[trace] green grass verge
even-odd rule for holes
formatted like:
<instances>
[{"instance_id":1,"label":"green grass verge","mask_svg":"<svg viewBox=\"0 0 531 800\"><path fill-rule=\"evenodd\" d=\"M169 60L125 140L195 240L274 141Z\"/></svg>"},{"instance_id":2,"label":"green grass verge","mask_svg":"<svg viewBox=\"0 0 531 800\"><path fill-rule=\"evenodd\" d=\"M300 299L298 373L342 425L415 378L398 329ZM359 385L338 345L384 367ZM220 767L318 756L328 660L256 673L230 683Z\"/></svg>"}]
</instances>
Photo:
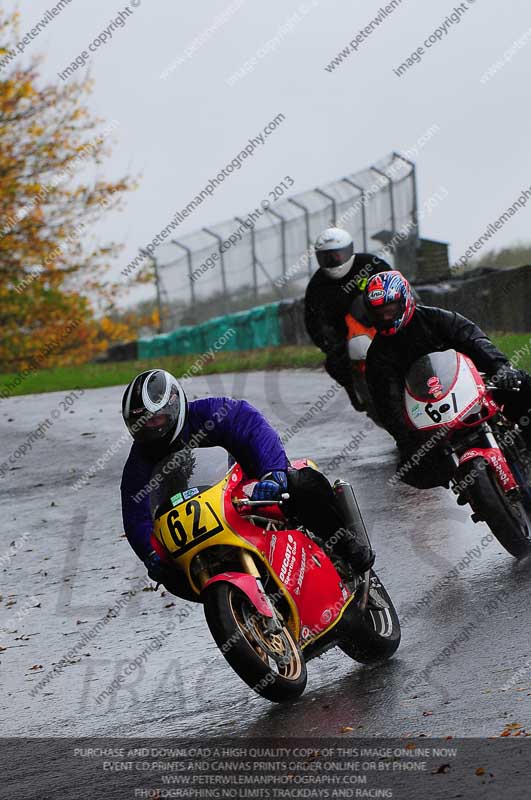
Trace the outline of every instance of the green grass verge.
<instances>
[{"instance_id":1,"label":"green grass verge","mask_svg":"<svg viewBox=\"0 0 531 800\"><path fill-rule=\"evenodd\" d=\"M7 390L11 396L64 390L96 388L118 385L125 385L138 373L155 366L162 367L178 377L188 372L200 357L200 353L191 355L162 357L155 360L141 360L112 363L90 363L77 366L59 367L47 370L41 370L29 375L12 391L7 388L9 384L14 382L17 376L13 374L0 375L0 391ZM318 349L312 346L288 346L241 352L218 352L197 371L196 375L244 371L292 368L316 368L322 364L324 356Z\"/></svg>"},{"instance_id":2,"label":"green grass verge","mask_svg":"<svg viewBox=\"0 0 531 800\"><path fill-rule=\"evenodd\" d=\"M12 392L6 387L16 379L16 374L0 375L0 391L7 390L11 396L64 390L96 388L118 385L126 385L137 373L154 366L161 366L179 377L188 372L200 356L196 354L158 358L156 362L144 360L107 364L93 363L38 371L29 375ZM323 362L323 354L314 346L287 346L242 352L219 352L198 371L197 375L230 372L293 368L318 368ZM518 350L522 355L517 360L517 367L531 371L531 334L499 334L492 337L496 345L511 358ZM527 345L530 351L523 355L523 350Z\"/></svg>"}]
</instances>

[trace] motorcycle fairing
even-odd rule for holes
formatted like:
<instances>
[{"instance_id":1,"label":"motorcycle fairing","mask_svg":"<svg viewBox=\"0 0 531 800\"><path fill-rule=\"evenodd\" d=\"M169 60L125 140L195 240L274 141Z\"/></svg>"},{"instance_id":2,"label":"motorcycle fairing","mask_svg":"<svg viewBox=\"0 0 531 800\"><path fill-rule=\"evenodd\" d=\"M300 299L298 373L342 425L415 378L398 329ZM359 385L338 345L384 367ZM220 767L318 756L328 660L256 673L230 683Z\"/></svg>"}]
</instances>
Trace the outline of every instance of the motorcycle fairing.
<instances>
[{"instance_id":1,"label":"motorcycle fairing","mask_svg":"<svg viewBox=\"0 0 531 800\"><path fill-rule=\"evenodd\" d=\"M309 629L312 633L312 638L328 629L336 620L350 593L343 585L334 566L328 556L300 530L284 530L267 533L265 553L274 571L296 602L299 613L302 631ZM308 573L316 571L311 581L307 581Z\"/></svg>"},{"instance_id":2,"label":"motorcycle fairing","mask_svg":"<svg viewBox=\"0 0 531 800\"><path fill-rule=\"evenodd\" d=\"M468 357L454 351L447 352L430 354L417 362L426 369L435 373L433 377L439 379L438 385L441 389L440 396L436 398L429 393L434 384L429 384L430 378L426 378L426 391L421 393L422 378L410 386L406 383L404 394L404 409L407 421L414 429L426 431L444 427L452 428L460 426L468 415L480 410L486 394L485 385L474 364ZM436 356L448 356L455 359L455 373L452 378L445 374L441 379L437 374L435 366L437 362ZM432 364L431 370L427 364Z\"/></svg>"},{"instance_id":3,"label":"motorcycle fairing","mask_svg":"<svg viewBox=\"0 0 531 800\"><path fill-rule=\"evenodd\" d=\"M182 570L194 591L199 595L201 590L194 581L191 570L192 562L201 551L216 545L230 546L262 556L263 533L259 528L245 523L247 527L240 536L239 530L241 526L233 527L223 511L227 507L225 487L239 468L235 465L224 479L208 489L199 493L185 503L173 508L155 519L154 524L153 536L172 561Z\"/></svg>"},{"instance_id":4,"label":"motorcycle fairing","mask_svg":"<svg viewBox=\"0 0 531 800\"><path fill-rule=\"evenodd\" d=\"M345 322L347 327L348 352L351 361L366 361L367 352L376 333L376 329L367 327L357 320L348 312L345 317Z\"/></svg>"},{"instance_id":5,"label":"motorcycle fairing","mask_svg":"<svg viewBox=\"0 0 531 800\"><path fill-rule=\"evenodd\" d=\"M270 565L277 583L299 619L300 630L306 627L316 634L326 631L337 619L350 593L343 585L334 566L325 552L299 529L277 530L260 530L235 509L232 502L233 497L244 497L243 487L245 480L240 467L236 465L225 492L225 516L229 524L246 540L253 536L263 561ZM319 593L313 580L311 585L306 579L308 572L319 569L318 577ZM315 463L307 459L292 462L292 467L299 468L309 466L316 468ZM255 539L258 530L259 540Z\"/></svg>"}]
</instances>

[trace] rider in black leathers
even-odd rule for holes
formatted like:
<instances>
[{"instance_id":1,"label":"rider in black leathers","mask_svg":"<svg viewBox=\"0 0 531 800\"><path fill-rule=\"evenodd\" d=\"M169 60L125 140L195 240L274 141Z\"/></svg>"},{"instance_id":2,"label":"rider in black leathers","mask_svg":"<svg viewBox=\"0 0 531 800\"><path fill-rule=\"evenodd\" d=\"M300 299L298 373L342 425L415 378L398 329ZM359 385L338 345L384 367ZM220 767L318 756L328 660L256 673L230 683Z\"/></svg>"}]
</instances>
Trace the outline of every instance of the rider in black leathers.
<instances>
[{"instance_id":1,"label":"rider in black leathers","mask_svg":"<svg viewBox=\"0 0 531 800\"><path fill-rule=\"evenodd\" d=\"M510 419L516 421L527 420L531 404L531 377L526 372L512 368L509 360L476 324L458 313L435 307L416 305L413 296L405 323L396 325L399 319L394 311L387 321L375 317L371 320L380 331L373 340L367 355L367 381L377 411L386 429L395 439L400 452L401 465L410 461L411 455L418 450L420 434L407 426L403 410L403 397L406 374L416 360L431 352L453 349L470 357L478 369L486 374L497 387L495 393L497 402L504 404L504 413ZM403 481L419 488L448 484L448 475L442 467L441 456L434 447L423 455L418 465L401 474ZM386 291L388 287L375 276L368 284L365 293L367 312L371 314L370 294L376 284L380 310L384 308L379 297L382 284ZM521 425L524 437L531 447L531 425ZM408 282L398 273L401 277L406 294L411 291ZM388 333L390 324L394 325L392 335ZM392 273L387 273L387 282Z\"/></svg>"},{"instance_id":2,"label":"rider in black leathers","mask_svg":"<svg viewBox=\"0 0 531 800\"><path fill-rule=\"evenodd\" d=\"M364 253L354 253L354 246L352 238L346 231L338 228L328 228L315 241L315 254L320 267L312 277L306 289L305 302L305 324L310 338L326 355L325 367L329 375L346 390L354 407L358 406L352 386L352 368L348 350L346 315L351 309L353 301L362 295L368 278L379 272L390 269L389 265L377 256Z\"/></svg>"}]
</instances>

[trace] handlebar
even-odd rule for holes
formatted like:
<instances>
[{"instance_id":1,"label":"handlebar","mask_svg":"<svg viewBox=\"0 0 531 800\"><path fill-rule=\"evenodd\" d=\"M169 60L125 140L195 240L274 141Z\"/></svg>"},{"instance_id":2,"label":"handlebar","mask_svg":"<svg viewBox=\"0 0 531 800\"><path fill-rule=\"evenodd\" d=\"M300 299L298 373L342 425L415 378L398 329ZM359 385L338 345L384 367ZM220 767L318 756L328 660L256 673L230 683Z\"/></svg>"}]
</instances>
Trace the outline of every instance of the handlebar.
<instances>
[{"instance_id":1,"label":"handlebar","mask_svg":"<svg viewBox=\"0 0 531 800\"><path fill-rule=\"evenodd\" d=\"M510 391L517 392L521 391L521 384L520 386L509 389L500 389L500 387L495 384L492 384L485 382L485 388L488 390L495 390Z\"/></svg>"},{"instance_id":2,"label":"handlebar","mask_svg":"<svg viewBox=\"0 0 531 800\"><path fill-rule=\"evenodd\" d=\"M290 499L290 493L283 493L279 499L275 500L256 500L254 501L250 499L239 499L237 498L233 500L233 504L237 507L249 506L254 508L261 507L265 507L273 505L277 505L281 507L285 501Z\"/></svg>"}]
</instances>

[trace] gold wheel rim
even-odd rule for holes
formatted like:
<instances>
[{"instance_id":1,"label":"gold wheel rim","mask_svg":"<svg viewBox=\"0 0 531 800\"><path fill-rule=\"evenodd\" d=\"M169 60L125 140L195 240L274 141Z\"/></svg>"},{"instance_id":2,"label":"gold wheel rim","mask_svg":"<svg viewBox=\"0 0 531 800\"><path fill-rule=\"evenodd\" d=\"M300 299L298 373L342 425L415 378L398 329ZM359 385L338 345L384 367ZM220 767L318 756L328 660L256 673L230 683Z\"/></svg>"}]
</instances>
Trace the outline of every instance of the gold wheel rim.
<instances>
[{"instance_id":1,"label":"gold wheel rim","mask_svg":"<svg viewBox=\"0 0 531 800\"><path fill-rule=\"evenodd\" d=\"M240 603L236 602L237 593L231 589L229 593L229 604L235 621L240 631L258 656L273 673L286 680L294 681L300 677L302 670L302 662L301 655L288 629L284 625L281 633L270 633L264 630L263 617L250 605L250 601L242 594ZM247 623L240 605L247 601L251 610L251 628Z\"/></svg>"}]
</instances>

